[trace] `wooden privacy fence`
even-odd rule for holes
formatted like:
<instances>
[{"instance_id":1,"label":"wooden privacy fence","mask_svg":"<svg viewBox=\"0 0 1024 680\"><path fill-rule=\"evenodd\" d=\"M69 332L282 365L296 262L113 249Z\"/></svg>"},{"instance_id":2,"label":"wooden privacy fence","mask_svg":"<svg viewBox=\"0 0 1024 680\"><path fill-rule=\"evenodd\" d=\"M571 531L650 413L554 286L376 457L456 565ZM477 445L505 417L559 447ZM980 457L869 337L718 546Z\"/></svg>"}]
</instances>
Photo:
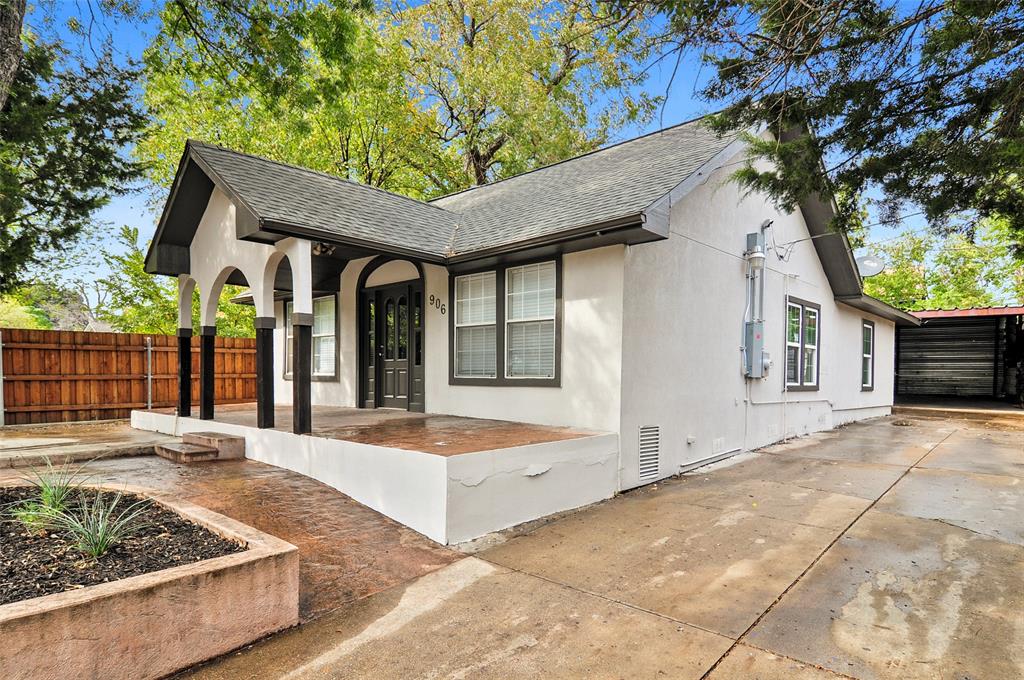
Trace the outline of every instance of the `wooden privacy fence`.
<instances>
[{"instance_id":1,"label":"wooden privacy fence","mask_svg":"<svg viewBox=\"0 0 1024 680\"><path fill-rule=\"evenodd\" d=\"M177 403L177 337L161 335L14 329L1 329L0 334L0 383L2 387L2 425L127 418L133 409L174 407ZM215 353L215 402L223 404L256 401L255 339L245 338L217 338ZM192 339L192 402L199 404L199 336Z\"/></svg>"}]
</instances>

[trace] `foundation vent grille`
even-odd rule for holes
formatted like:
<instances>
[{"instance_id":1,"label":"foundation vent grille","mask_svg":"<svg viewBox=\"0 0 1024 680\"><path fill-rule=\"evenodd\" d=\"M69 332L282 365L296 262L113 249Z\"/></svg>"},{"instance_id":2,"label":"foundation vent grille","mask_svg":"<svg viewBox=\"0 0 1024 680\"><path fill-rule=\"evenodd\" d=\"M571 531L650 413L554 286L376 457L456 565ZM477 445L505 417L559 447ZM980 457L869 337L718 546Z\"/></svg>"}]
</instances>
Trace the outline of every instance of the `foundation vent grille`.
<instances>
[{"instance_id":1,"label":"foundation vent grille","mask_svg":"<svg viewBox=\"0 0 1024 680\"><path fill-rule=\"evenodd\" d=\"M660 426L640 426L639 431L639 481L645 481L657 479L660 469Z\"/></svg>"}]
</instances>

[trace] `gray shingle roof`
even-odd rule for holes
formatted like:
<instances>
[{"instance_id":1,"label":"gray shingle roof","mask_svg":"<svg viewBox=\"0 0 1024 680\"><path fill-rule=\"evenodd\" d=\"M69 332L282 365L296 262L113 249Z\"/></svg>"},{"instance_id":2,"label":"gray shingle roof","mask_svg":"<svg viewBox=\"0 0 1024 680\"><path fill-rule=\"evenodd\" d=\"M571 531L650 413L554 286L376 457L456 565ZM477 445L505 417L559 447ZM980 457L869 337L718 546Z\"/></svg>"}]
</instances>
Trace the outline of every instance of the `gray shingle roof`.
<instances>
[{"instance_id":1,"label":"gray shingle roof","mask_svg":"<svg viewBox=\"0 0 1024 680\"><path fill-rule=\"evenodd\" d=\"M719 138L695 120L501 181L437 199L432 204L463 215L453 243L455 253L460 253L501 246L637 214L666 194L733 141L734 137Z\"/></svg>"},{"instance_id":2,"label":"gray shingle roof","mask_svg":"<svg viewBox=\"0 0 1024 680\"><path fill-rule=\"evenodd\" d=\"M193 141L189 144L198 156L262 219L321 231L330 234L366 242L394 245L419 252L444 255L458 216L437 206L329 175Z\"/></svg>"},{"instance_id":3,"label":"gray shingle roof","mask_svg":"<svg viewBox=\"0 0 1024 680\"><path fill-rule=\"evenodd\" d=\"M426 203L329 175L194 141L189 143L194 152L261 220L313 230L351 240L441 256L448 256L507 246L621 218L635 216L670 191L728 145L735 137L719 138L694 120L488 185L476 187Z\"/></svg>"}]
</instances>

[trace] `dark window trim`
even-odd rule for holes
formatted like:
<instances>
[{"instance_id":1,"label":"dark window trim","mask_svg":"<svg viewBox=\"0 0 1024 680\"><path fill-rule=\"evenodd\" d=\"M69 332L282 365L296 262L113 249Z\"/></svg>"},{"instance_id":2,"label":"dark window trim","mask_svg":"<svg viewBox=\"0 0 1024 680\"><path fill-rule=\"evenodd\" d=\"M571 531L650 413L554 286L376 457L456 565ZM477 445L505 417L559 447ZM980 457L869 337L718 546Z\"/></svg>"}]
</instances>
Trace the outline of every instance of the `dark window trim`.
<instances>
[{"instance_id":1,"label":"dark window trim","mask_svg":"<svg viewBox=\"0 0 1024 680\"><path fill-rule=\"evenodd\" d=\"M311 372L311 381L316 382L336 382L340 381L339 365L340 361L340 332L341 328L340 321L340 292L327 295L320 295L312 297L313 301L326 298L333 297L335 306L335 358L333 375L318 375ZM288 371L288 350L287 337L289 322L287 306L294 299L288 298L280 301L282 305L283 353L284 358L283 365L282 378L287 381L293 381L293 374Z\"/></svg>"},{"instance_id":2,"label":"dark window trim","mask_svg":"<svg viewBox=\"0 0 1024 680\"><path fill-rule=\"evenodd\" d=\"M454 272L449 271L448 291L449 359L449 385L520 387L561 387L562 323L563 319L562 262L561 255L535 258L516 262ZM506 271L511 268L551 261L555 262L555 353L554 376L550 378L510 378L505 375L506 350L505 346L506 324L505 304L506 294ZM455 372L455 316L456 312L455 295L455 279L460 276L495 271L495 299L496 378L456 377Z\"/></svg>"},{"instance_id":3,"label":"dark window trim","mask_svg":"<svg viewBox=\"0 0 1024 680\"><path fill-rule=\"evenodd\" d=\"M861 371L863 367L863 329L868 325L871 329L871 344L870 369L870 385L863 385L863 374L861 373L861 391L868 392L873 391L875 386L875 357L877 353L876 349L877 339L875 323L870 320L862 318L861 336L860 343L860 355L861 359L860 364Z\"/></svg>"},{"instance_id":4,"label":"dark window trim","mask_svg":"<svg viewBox=\"0 0 1024 680\"><path fill-rule=\"evenodd\" d=\"M820 390L820 373L822 357L822 317L820 305L816 303L792 296L786 296L785 304L784 329L784 348L786 341L786 333L788 333L788 311L790 303L813 309L817 312L817 333L815 350L817 354L817 359L815 365L815 381L813 385L804 384L804 362L803 358L805 335L803 331L803 309L801 314L800 350L798 356L799 385L791 385L787 383L785 367L783 373L783 390L789 392L812 392ZM784 360L786 360L788 353L784 351Z\"/></svg>"}]
</instances>

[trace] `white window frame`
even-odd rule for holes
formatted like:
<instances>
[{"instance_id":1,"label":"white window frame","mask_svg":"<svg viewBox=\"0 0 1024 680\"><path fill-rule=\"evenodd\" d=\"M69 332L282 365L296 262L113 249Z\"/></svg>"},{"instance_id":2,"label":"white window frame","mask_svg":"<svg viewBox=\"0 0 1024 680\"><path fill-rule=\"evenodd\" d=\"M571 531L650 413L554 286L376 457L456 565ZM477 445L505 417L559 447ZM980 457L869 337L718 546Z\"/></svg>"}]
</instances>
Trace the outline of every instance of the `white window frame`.
<instances>
[{"instance_id":1,"label":"white window frame","mask_svg":"<svg viewBox=\"0 0 1024 680\"><path fill-rule=\"evenodd\" d=\"M867 320L862 320L861 351L861 386L862 390L872 390L874 387L874 363L876 336L875 331L875 324ZM870 340L870 352L864 352L864 331L866 328L869 332ZM868 381L864 382L864 362L867 361L868 373Z\"/></svg>"},{"instance_id":2,"label":"white window frame","mask_svg":"<svg viewBox=\"0 0 1024 680\"><path fill-rule=\"evenodd\" d=\"M311 334L311 358L316 355L314 349L315 343L315 338L333 336L335 340L335 357L333 373L319 373L315 371L315 366L311 374L312 380L323 381L335 380L338 376L338 339L338 302L335 294L313 298L313 309L315 314L316 302L327 299L331 300L334 307L334 322L331 333ZM284 302L285 338L285 357L283 378L288 379L293 379L293 369L292 365L293 357L292 345L294 337L292 318L294 306L292 299Z\"/></svg>"},{"instance_id":3,"label":"white window frame","mask_svg":"<svg viewBox=\"0 0 1024 680\"><path fill-rule=\"evenodd\" d=\"M820 359L819 346L820 329L821 317L820 310L806 305L803 310L803 315L801 318L801 385L805 387L817 387L818 379L818 364ZM806 316L808 312L813 312L815 319L815 340L813 344L808 344L806 340ZM806 365L805 353L808 348L814 349L813 360L812 380L808 380L806 375L804 375L803 370Z\"/></svg>"},{"instance_id":4,"label":"white window frame","mask_svg":"<svg viewBox=\"0 0 1024 680\"><path fill-rule=\"evenodd\" d=\"M504 368L505 378L509 380L549 380L555 378L557 359L557 314L558 298L557 287L558 265L554 260L545 261L508 267L505 271L504 302ZM524 375L516 376L510 375L509 370L510 365L509 354L511 350L509 342L509 331L513 325L550 321L553 329L551 342L553 361L551 375ZM552 289L553 301L551 314L513 320L509 318L511 305L509 303L510 291L509 280L514 271L550 264L554 272L553 278L555 282Z\"/></svg>"},{"instance_id":5,"label":"white window frame","mask_svg":"<svg viewBox=\"0 0 1024 680\"><path fill-rule=\"evenodd\" d=\"M497 380L497 310L498 306L497 293L497 272L492 270L459 275L453 278L453 302L454 336L453 340L454 352L452 359L454 363L453 374L456 378L464 379ZM458 360L459 352L459 329L475 327L494 327L496 340L495 345L495 370L494 375L467 375L458 373L459 364ZM495 314L492 322L463 322L460 318L459 283L460 279L483 278L489 277L494 279L494 306Z\"/></svg>"},{"instance_id":6,"label":"white window frame","mask_svg":"<svg viewBox=\"0 0 1024 680\"><path fill-rule=\"evenodd\" d=\"M787 300L785 323L785 332L786 350L784 354L785 360L784 372L786 387L801 386L802 356L803 318L803 307L799 304ZM798 312L798 329L797 340L794 342L789 339L790 310L795 308ZM793 383L789 378L789 348L796 348L796 376L797 380Z\"/></svg>"},{"instance_id":7,"label":"white window frame","mask_svg":"<svg viewBox=\"0 0 1024 680\"><path fill-rule=\"evenodd\" d=\"M820 306L814 303L788 297L784 322L785 331L785 358L784 381L786 390L801 391L813 391L819 389L821 329L821 322L822 318ZM789 317L790 309L798 309L800 322L799 329L798 342L792 342L789 338ZM797 369L798 382L790 382L788 374L789 347L797 347ZM815 336L814 343L806 343L806 317L807 313L813 313L815 320ZM813 364L810 376L805 375L806 349L813 349Z\"/></svg>"}]
</instances>

